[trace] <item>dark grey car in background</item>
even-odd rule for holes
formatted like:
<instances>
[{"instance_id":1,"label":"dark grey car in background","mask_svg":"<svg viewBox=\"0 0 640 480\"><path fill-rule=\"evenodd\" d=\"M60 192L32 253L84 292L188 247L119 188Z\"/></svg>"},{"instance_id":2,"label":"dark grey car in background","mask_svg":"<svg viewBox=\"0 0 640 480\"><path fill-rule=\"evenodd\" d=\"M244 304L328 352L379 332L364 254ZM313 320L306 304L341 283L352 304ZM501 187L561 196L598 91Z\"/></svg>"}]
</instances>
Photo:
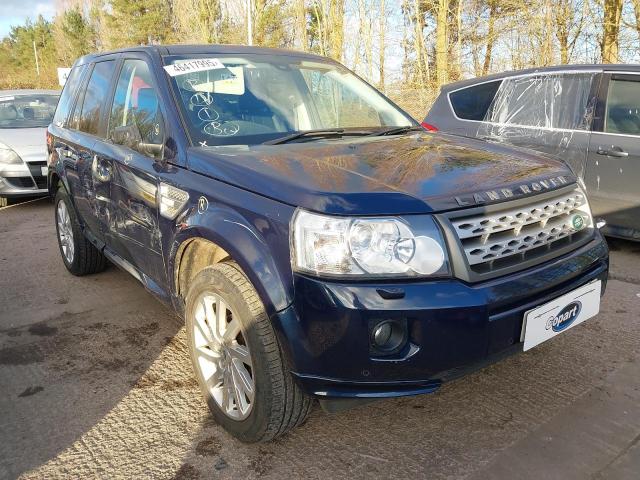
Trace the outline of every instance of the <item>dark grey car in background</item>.
<instances>
[{"instance_id":1,"label":"dark grey car in background","mask_svg":"<svg viewBox=\"0 0 640 480\"><path fill-rule=\"evenodd\" d=\"M503 73L445 85L423 122L441 131L529 148L561 158L581 177L586 185L594 215L605 219L608 223L603 232L609 235L640 240L640 65L568 65Z\"/></svg>"}]
</instances>

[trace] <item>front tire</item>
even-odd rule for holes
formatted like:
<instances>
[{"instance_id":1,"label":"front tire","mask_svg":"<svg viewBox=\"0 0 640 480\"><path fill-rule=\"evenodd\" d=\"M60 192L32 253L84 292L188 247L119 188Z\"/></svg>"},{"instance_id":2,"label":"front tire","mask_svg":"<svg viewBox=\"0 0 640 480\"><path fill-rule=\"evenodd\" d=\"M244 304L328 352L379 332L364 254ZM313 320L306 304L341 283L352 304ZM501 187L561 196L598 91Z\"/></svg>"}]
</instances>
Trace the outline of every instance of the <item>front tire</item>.
<instances>
[{"instance_id":1,"label":"front tire","mask_svg":"<svg viewBox=\"0 0 640 480\"><path fill-rule=\"evenodd\" d=\"M312 399L301 390L286 367L284 358L274 331L263 306L254 288L235 262L223 262L206 268L197 274L189 286L186 298L186 325L190 354L197 378L212 413L218 423L239 440L250 443L269 441L302 423L307 417L312 405Z\"/></svg>"},{"instance_id":2,"label":"front tire","mask_svg":"<svg viewBox=\"0 0 640 480\"><path fill-rule=\"evenodd\" d=\"M101 272L105 269L107 262L105 256L92 244L85 237L76 216L74 208L63 186L59 187L54 200L55 209L56 231L60 251L64 264L68 271L74 275L79 276Z\"/></svg>"}]
</instances>

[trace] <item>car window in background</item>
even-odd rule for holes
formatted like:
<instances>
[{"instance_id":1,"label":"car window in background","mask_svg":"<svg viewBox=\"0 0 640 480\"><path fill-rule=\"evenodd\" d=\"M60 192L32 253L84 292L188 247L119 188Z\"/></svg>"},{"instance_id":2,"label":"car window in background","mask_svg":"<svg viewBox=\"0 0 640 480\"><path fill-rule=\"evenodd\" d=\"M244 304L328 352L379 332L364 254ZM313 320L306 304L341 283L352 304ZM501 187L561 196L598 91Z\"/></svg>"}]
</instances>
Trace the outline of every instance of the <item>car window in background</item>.
<instances>
[{"instance_id":1,"label":"car window in background","mask_svg":"<svg viewBox=\"0 0 640 480\"><path fill-rule=\"evenodd\" d=\"M72 106L74 97L79 87L84 66L79 66L72 69L66 81L53 119L53 123L58 126L63 126L69 115L70 110Z\"/></svg>"},{"instance_id":2,"label":"car window in background","mask_svg":"<svg viewBox=\"0 0 640 480\"><path fill-rule=\"evenodd\" d=\"M605 120L605 132L632 135L640 135L640 82L626 80L612 79L609 84L608 90Z\"/></svg>"},{"instance_id":3,"label":"car window in background","mask_svg":"<svg viewBox=\"0 0 640 480\"><path fill-rule=\"evenodd\" d=\"M52 121L58 100L60 96L53 94L30 94L0 95L0 128L30 128L47 127Z\"/></svg>"},{"instance_id":4,"label":"car window in background","mask_svg":"<svg viewBox=\"0 0 640 480\"><path fill-rule=\"evenodd\" d=\"M293 57L259 55L223 56L216 58L201 55L187 58L176 56L165 57L167 70L192 141L196 145L257 144L280 137L284 134L327 128L374 128L382 126L394 127L416 125L413 121L378 92L346 69L331 62L311 61Z\"/></svg>"},{"instance_id":5,"label":"car window in background","mask_svg":"<svg viewBox=\"0 0 640 480\"><path fill-rule=\"evenodd\" d=\"M163 141L163 122L159 107L158 97L155 91L148 66L144 61L131 59L124 62L117 84L109 124L109 138L115 143L125 145L145 155L156 156L146 145L160 145Z\"/></svg>"},{"instance_id":6,"label":"car window in background","mask_svg":"<svg viewBox=\"0 0 640 480\"><path fill-rule=\"evenodd\" d=\"M456 116L462 119L480 121L484 120L488 110L502 81L498 80L477 85L452 92L449 95L450 101Z\"/></svg>"},{"instance_id":7,"label":"car window in background","mask_svg":"<svg viewBox=\"0 0 640 480\"><path fill-rule=\"evenodd\" d=\"M506 125L581 130L589 130L591 123L590 109L587 108L594 73L580 73L578 74L562 74L540 75L510 78L504 80L487 115L487 120L491 122Z\"/></svg>"},{"instance_id":8,"label":"car window in background","mask_svg":"<svg viewBox=\"0 0 640 480\"><path fill-rule=\"evenodd\" d=\"M115 61L107 61L96 63L92 72L85 92L79 117L78 130L98 136L100 121L108 93L110 81L114 71Z\"/></svg>"}]
</instances>

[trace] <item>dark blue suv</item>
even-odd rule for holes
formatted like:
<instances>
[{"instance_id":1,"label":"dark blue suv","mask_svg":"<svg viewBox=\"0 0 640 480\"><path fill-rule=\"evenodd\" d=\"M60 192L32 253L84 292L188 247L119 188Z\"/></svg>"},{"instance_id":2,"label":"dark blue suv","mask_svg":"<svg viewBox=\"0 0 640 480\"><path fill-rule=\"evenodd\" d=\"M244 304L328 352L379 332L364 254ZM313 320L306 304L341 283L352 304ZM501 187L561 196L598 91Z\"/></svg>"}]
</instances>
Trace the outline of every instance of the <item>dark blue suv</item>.
<instances>
[{"instance_id":1,"label":"dark blue suv","mask_svg":"<svg viewBox=\"0 0 640 480\"><path fill-rule=\"evenodd\" d=\"M68 270L77 276L101 271L109 261L126 270L185 319L193 368L214 416L228 431L243 441L268 441L304 421L315 397L330 412L358 401L433 392L445 381L513 352L526 350L597 314L608 273L608 250L594 223L584 191L564 163L526 151L425 131L417 122L356 75L332 60L304 53L233 46L152 46L82 57L73 67L48 133L49 191L55 202L55 219L62 258Z\"/></svg>"}]
</instances>

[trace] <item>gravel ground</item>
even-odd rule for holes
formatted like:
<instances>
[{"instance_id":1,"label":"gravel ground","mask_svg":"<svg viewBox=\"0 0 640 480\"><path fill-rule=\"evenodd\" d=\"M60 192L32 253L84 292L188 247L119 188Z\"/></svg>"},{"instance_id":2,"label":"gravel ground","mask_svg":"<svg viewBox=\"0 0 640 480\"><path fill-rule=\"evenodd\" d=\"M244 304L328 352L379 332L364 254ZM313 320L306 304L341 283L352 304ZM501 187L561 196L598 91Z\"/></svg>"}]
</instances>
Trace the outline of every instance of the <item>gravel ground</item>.
<instances>
[{"instance_id":1,"label":"gravel ground","mask_svg":"<svg viewBox=\"0 0 640 480\"><path fill-rule=\"evenodd\" d=\"M536 348L447 385L435 394L373 403L341 414L327 415L317 406L304 426L271 444L245 445L234 440L213 422L194 382L185 345L185 333L174 314L158 302L129 275L113 267L98 275L78 279L66 273L56 246L52 206L44 200L0 210L0 478L297 478L529 478L640 478L640 244L613 240L611 279L599 316Z\"/></svg>"}]
</instances>

